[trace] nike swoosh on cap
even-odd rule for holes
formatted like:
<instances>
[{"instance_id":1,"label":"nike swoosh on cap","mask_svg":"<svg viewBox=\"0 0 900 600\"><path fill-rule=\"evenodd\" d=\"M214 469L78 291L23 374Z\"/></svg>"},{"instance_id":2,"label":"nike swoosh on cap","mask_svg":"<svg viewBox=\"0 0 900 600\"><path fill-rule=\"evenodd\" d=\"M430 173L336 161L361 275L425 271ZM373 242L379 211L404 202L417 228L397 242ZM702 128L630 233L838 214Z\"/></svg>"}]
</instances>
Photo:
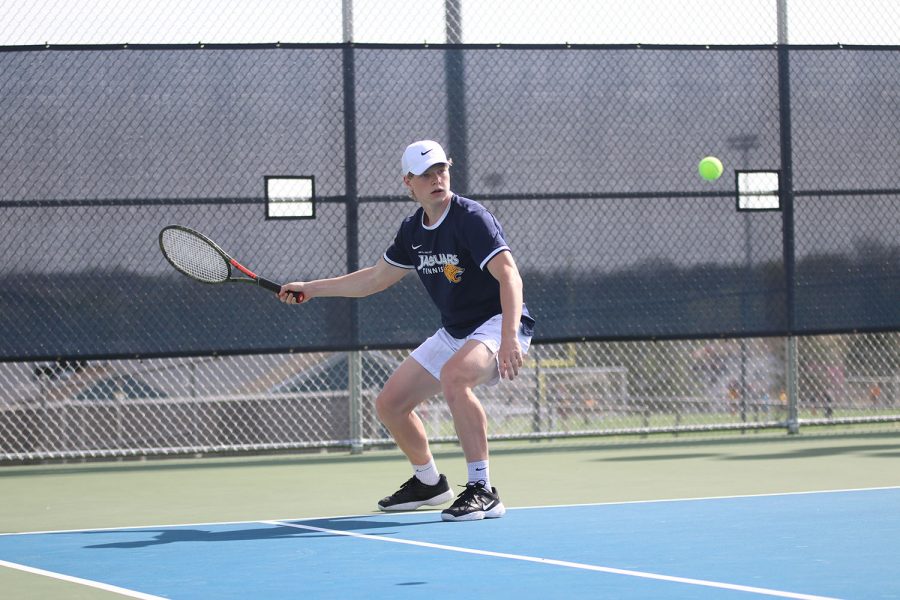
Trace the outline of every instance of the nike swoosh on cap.
<instances>
[{"instance_id":1,"label":"nike swoosh on cap","mask_svg":"<svg viewBox=\"0 0 900 600\"><path fill-rule=\"evenodd\" d=\"M429 153L433 150L433 148L426 151L421 152L420 154L423 156L427 155Z\"/></svg>"}]
</instances>

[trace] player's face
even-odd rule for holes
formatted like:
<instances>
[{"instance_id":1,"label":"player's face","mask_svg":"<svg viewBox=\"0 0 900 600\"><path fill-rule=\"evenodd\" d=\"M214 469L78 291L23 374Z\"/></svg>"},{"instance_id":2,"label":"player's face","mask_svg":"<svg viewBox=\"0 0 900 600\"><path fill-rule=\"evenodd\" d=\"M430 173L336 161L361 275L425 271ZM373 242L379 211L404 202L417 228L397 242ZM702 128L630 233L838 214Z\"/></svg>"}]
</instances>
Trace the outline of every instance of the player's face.
<instances>
[{"instance_id":1,"label":"player's face","mask_svg":"<svg viewBox=\"0 0 900 600\"><path fill-rule=\"evenodd\" d=\"M432 166L421 175L409 175L404 179L414 197L421 202L439 202L445 200L450 194L450 182L449 165L441 163Z\"/></svg>"}]
</instances>

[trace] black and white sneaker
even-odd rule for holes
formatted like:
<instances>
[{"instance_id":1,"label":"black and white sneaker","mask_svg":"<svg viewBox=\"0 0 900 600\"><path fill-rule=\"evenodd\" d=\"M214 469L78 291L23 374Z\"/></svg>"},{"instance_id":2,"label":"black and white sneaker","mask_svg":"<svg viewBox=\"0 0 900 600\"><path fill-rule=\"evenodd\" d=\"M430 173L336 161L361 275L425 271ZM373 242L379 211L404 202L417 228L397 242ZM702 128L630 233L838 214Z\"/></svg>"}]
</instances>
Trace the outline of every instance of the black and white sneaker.
<instances>
[{"instance_id":1,"label":"black and white sneaker","mask_svg":"<svg viewBox=\"0 0 900 600\"><path fill-rule=\"evenodd\" d=\"M500 499L499 494L496 488L486 489L482 481L467 483L464 489L450 507L442 511L442 521L467 521L501 517L505 514L506 510Z\"/></svg>"},{"instance_id":2,"label":"black and white sneaker","mask_svg":"<svg viewBox=\"0 0 900 600\"><path fill-rule=\"evenodd\" d=\"M453 496L452 492L445 476L441 474L439 480L435 485L426 485L414 476L407 481L393 494L384 498L378 502L378 508L383 511L404 511L416 509L423 505L434 506L442 504L450 500Z\"/></svg>"}]
</instances>

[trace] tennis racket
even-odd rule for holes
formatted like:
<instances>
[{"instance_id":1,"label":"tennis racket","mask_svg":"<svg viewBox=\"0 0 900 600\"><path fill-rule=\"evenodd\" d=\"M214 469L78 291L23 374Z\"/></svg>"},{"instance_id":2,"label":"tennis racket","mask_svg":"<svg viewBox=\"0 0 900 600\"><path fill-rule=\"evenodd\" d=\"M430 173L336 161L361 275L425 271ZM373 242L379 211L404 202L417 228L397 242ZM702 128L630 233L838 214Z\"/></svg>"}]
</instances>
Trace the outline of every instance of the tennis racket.
<instances>
[{"instance_id":1,"label":"tennis racket","mask_svg":"<svg viewBox=\"0 0 900 600\"><path fill-rule=\"evenodd\" d=\"M281 290L281 285L268 279L259 276L230 256L205 235L186 227L178 225L171 225L162 229L159 235L159 246L166 260L179 272L203 283L214 284L234 282L252 283L277 293ZM303 294L294 292L295 297L298 303L303 301ZM244 276L236 275L235 270Z\"/></svg>"}]
</instances>

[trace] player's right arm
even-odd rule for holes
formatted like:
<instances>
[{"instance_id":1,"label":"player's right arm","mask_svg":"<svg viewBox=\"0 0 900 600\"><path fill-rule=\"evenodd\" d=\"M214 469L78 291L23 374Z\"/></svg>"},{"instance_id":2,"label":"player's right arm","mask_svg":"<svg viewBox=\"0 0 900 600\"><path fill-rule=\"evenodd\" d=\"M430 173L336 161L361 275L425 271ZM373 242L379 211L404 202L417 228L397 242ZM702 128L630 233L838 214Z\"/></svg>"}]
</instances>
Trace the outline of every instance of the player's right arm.
<instances>
[{"instance_id":1,"label":"player's right arm","mask_svg":"<svg viewBox=\"0 0 900 600\"><path fill-rule=\"evenodd\" d=\"M305 282L294 282L283 285L278 295L281 301L289 304L296 303L296 296L290 292L299 292L303 294L304 302L316 297L365 297L384 290L400 281L410 270L391 265L381 257L375 265L342 276Z\"/></svg>"}]
</instances>

